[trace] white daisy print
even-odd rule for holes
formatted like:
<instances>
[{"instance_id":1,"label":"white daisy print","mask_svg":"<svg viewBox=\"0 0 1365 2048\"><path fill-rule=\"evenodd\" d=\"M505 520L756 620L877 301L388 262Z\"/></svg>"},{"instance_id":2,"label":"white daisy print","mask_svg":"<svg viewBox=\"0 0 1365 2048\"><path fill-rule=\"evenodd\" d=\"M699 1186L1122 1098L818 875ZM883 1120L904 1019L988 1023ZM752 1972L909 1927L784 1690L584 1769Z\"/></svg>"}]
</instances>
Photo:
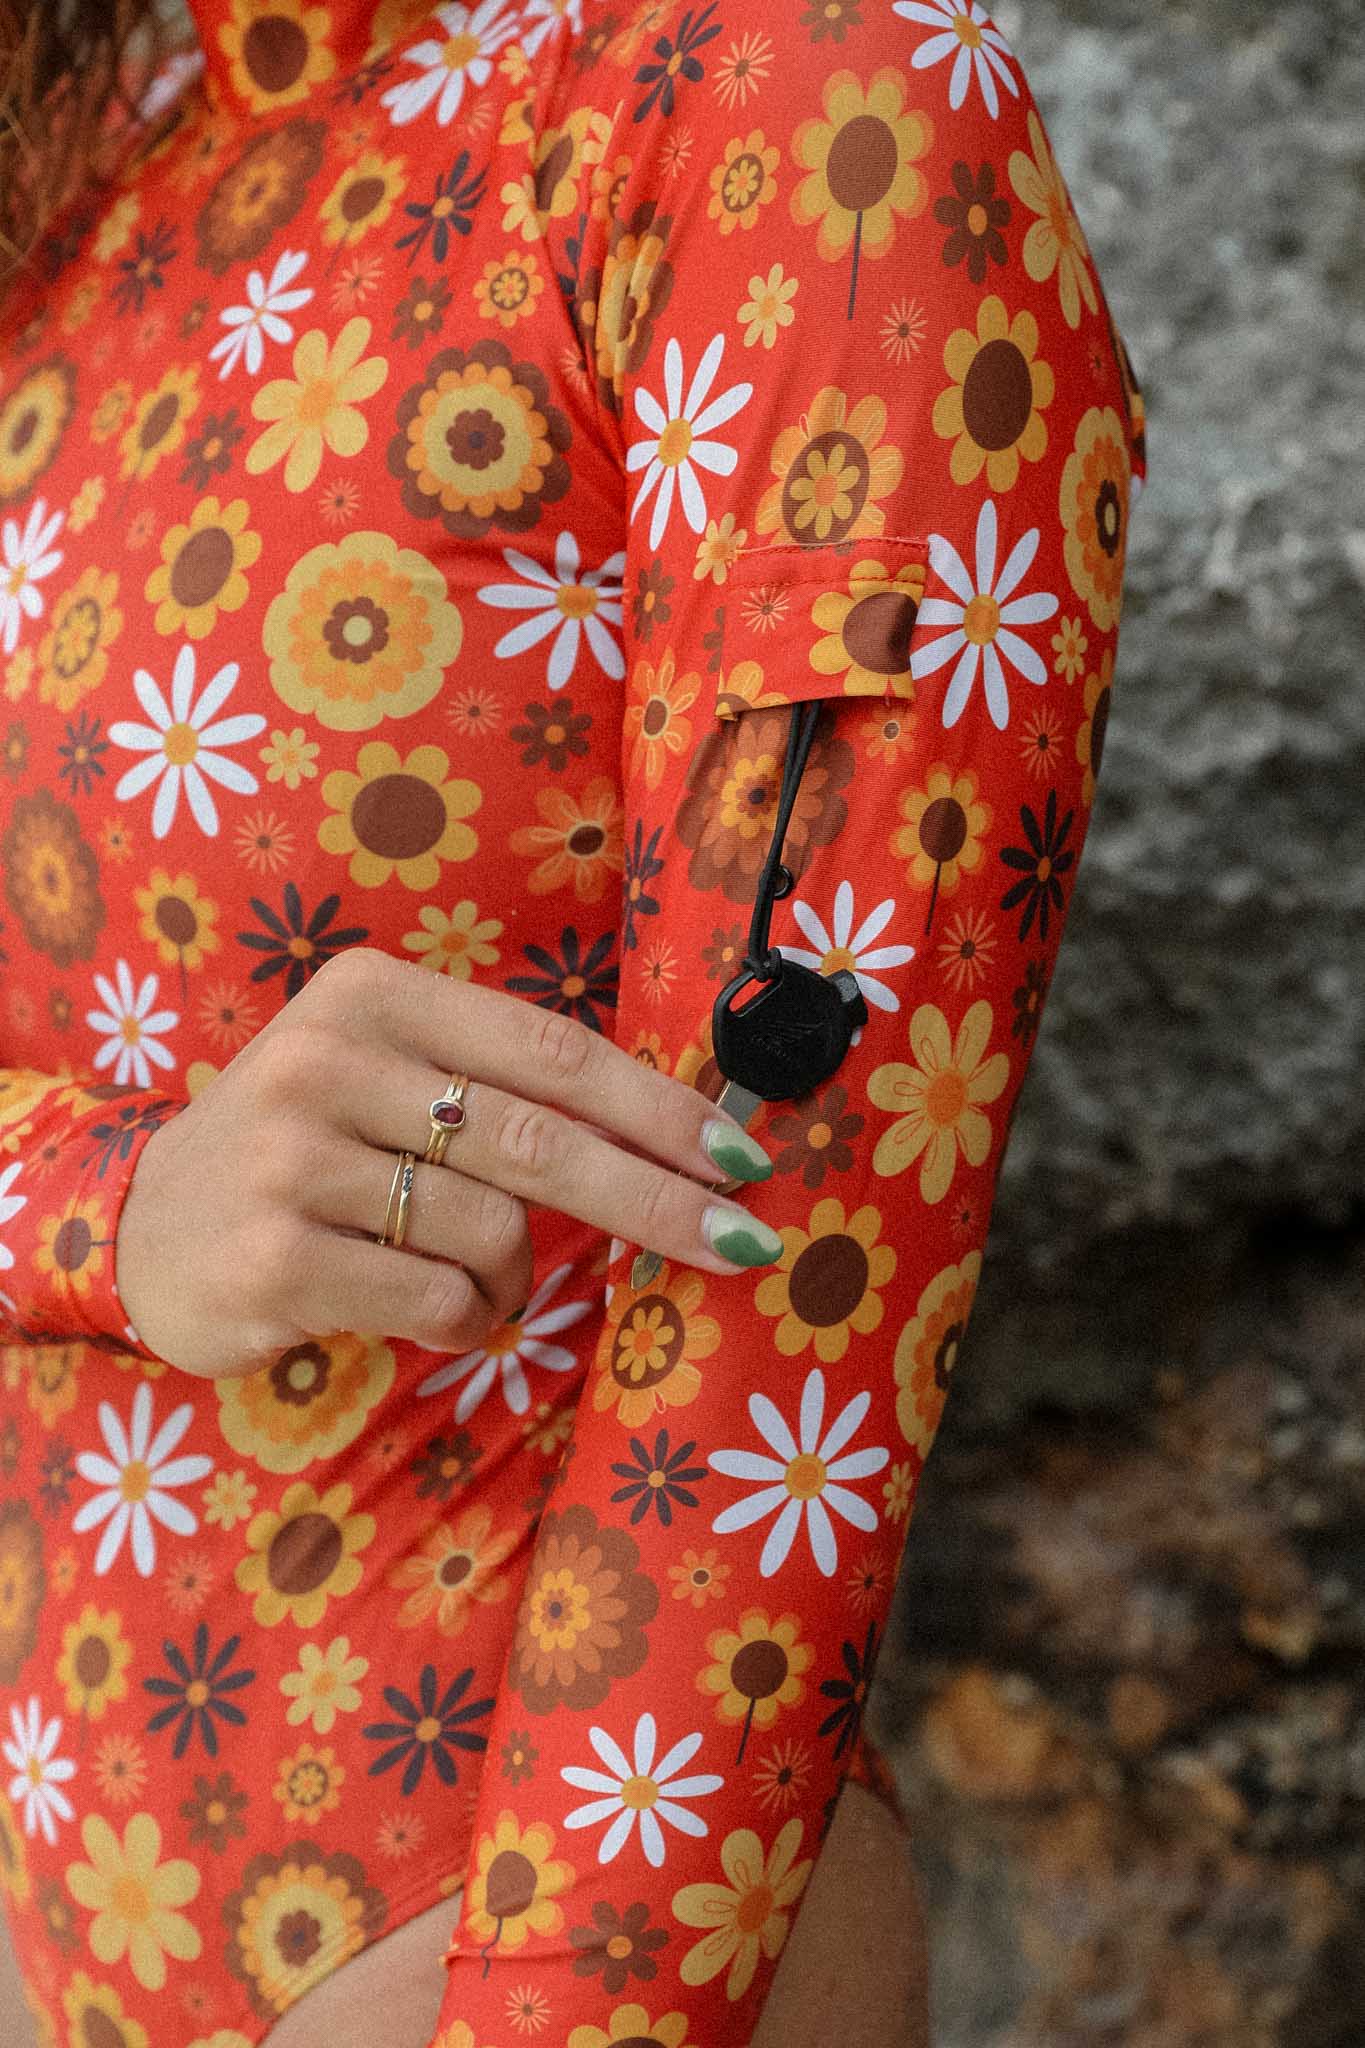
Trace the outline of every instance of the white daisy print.
<instances>
[{"instance_id":1,"label":"white daisy print","mask_svg":"<svg viewBox=\"0 0 1365 2048\"><path fill-rule=\"evenodd\" d=\"M547 672L548 688L559 691L572 677L584 636L602 672L614 680L624 676L625 664L619 643L608 627L621 625L625 551L617 550L600 568L580 574L579 543L565 530L557 537L553 572L517 549L504 548L503 559L522 582L491 584L478 591L482 602L492 607L528 611L533 615L504 634L494 645L495 656L512 659L553 635Z\"/></svg>"},{"instance_id":2,"label":"white daisy print","mask_svg":"<svg viewBox=\"0 0 1365 2048\"><path fill-rule=\"evenodd\" d=\"M702 533L708 513L696 469L728 477L738 464L734 445L703 437L738 413L754 392L751 382L736 383L709 404L703 405L719 367L725 338L718 332L704 351L684 400L683 393L684 358L676 336L669 337L664 356L665 409L640 385L634 391L635 410L651 436L633 443L626 454L628 472L649 465L630 512L631 523L656 484L660 485L647 542L651 549L657 548L665 532L676 486L691 530Z\"/></svg>"},{"instance_id":3,"label":"white daisy print","mask_svg":"<svg viewBox=\"0 0 1365 2048\"><path fill-rule=\"evenodd\" d=\"M753 1423L775 1454L775 1458L744 1450L723 1450L710 1454L709 1465L725 1475L762 1483L760 1491L724 1510L711 1525L713 1533L726 1534L743 1529L780 1508L778 1518L766 1539L760 1559L760 1574L769 1578L787 1561L804 1509L812 1554L823 1576L833 1576L839 1556L830 1509L861 1530L871 1533L878 1524L877 1510L841 1482L867 1477L886 1466L891 1453L884 1447L871 1447L838 1457L867 1414L872 1395L866 1389L849 1401L821 1440L825 1392L824 1374L817 1367L808 1374L800 1400L799 1447L779 1409L765 1394L751 1393L748 1405Z\"/></svg>"},{"instance_id":4,"label":"white daisy print","mask_svg":"<svg viewBox=\"0 0 1365 2048\"><path fill-rule=\"evenodd\" d=\"M35 500L22 529L13 517L6 518L0 536L0 642L6 655L14 653L23 620L41 617L45 603L37 585L60 565L65 555L52 546L66 518L61 510L48 515L44 498Z\"/></svg>"},{"instance_id":5,"label":"white daisy print","mask_svg":"<svg viewBox=\"0 0 1365 2048\"><path fill-rule=\"evenodd\" d=\"M0 1225L8 1224L26 1205L28 1196L9 1193L22 1168L23 1160L15 1160L11 1165L0 1171ZM8 1269L15 1264L14 1252L0 1240L0 1270Z\"/></svg>"},{"instance_id":6,"label":"white daisy print","mask_svg":"<svg viewBox=\"0 0 1365 2048\"><path fill-rule=\"evenodd\" d=\"M707 1824L678 1802L720 1790L725 1780L713 1772L680 1779L672 1775L692 1758L704 1740L700 1730L681 1738L655 1766L653 1762L658 1731L653 1714L641 1714L634 1733L634 1768L609 1733L596 1725L588 1728L589 1741L606 1768L605 1772L574 1766L563 1767L559 1775L574 1787L604 1795L564 1816L566 1828L583 1828L612 1820L598 1847L599 1864L611 1863L628 1840L638 1818L642 1848L649 1864L658 1869L665 1861L665 1843L661 1821L697 1838L708 1834Z\"/></svg>"},{"instance_id":7,"label":"white daisy print","mask_svg":"<svg viewBox=\"0 0 1365 2048\"><path fill-rule=\"evenodd\" d=\"M572 1268L567 1262L556 1268L533 1294L521 1318L501 1326L490 1343L452 1359L432 1373L417 1388L418 1397L431 1397L464 1380L456 1405L455 1420L463 1424L475 1412L500 1376L507 1408L516 1415L525 1415L531 1402L524 1366L529 1362L557 1373L575 1370L577 1353L546 1339L582 1319L593 1305L585 1300L563 1303L552 1309L544 1306Z\"/></svg>"},{"instance_id":8,"label":"white daisy print","mask_svg":"<svg viewBox=\"0 0 1365 2048\"><path fill-rule=\"evenodd\" d=\"M917 622L921 628L948 625L955 629L912 652L911 673L916 680L933 673L960 652L942 707L942 725L950 729L965 710L979 666L983 668L987 709L994 724L1002 732L1008 725L1010 707L1004 663L1008 662L1026 681L1041 686L1048 682L1048 668L1040 654L1012 628L1047 621L1060 609L1057 596L1047 592L1018 597L1013 595L1039 550L1040 530L1034 527L1018 541L996 578L998 524L995 503L988 499L982 506L977 525L975 579L949 541L937 534L930 537L929 557L932 568L953 593L953 599L931 598L920 605Z\"/></svg>"},{"instance_id":9,"label":"white daisy print","mask_svg":"<svg viewBox=\"0 0 1365 2048\"><path fill-rule=\"evenodd\" d=\"M239 663L228 663L209 680L196 707L192 702L195 680L195 650L186 643L175 660L169 709L154 678L143 668L134 672L133 687L151 725L123 720L110 725L109 737L114 744L149 756L123 774L114 792L117 802L128 802L161 778L153 813L153 835L164 839L175 817L182 784L195 822L206 836L216 836L219 818L205 776L241 795L255 794L260 784L252 773L215 750L251 739L265 728L266 718L253 712L207 724L226 701L239 677Z\"/></svg>"},{"instance_id":10,"label":"white daisy print","mask_svg":"<svg viewBox=\"0 0 1365 2048\"><path fill-rule=\"evenodd\" d=\"M231 306L220 314L221 323L230 330L209 350L209 361L221 360L220 380L226 378L244 356L248 374L257 375L264 361L264 340L285 344L294 338L294 327L283 315L301 308L315 295L310 287L289 288L307 263L307 252L285 251L280 254L267 284L260 270L251 270L246 281L246 305Z\"/></svg>"},{"instance_id":11,"label":"white daisy print","mask_svg":"<svg viewBox=\"0 0 1365 2048\"><path fill-rule=\"evenodd\" d=\"M144 1380L135 1391L128 1433L110 1402L101 1401L98 1412L107 1455L83 1451L76 1459L78 1476L101 1489L76 1512L72 1527L79 1535L107 1521L94 1562L95 1575L106 1574L118 1556L125 1535L131 1527L131 1550L136 1570L144 1578L151 1576L157 1559L154 1520L177 1535L191 1536L199 1526L195 1513L169 1491L206 1477L212 1468L213 1459L201 1454L171 1458L193 1419L194 1405L187 1401L176 1408L152 1438L153 1398L150 1386Z\"/></svg>"},{"instance_id":12,"label":"white daisy print","mask_svg":"<svg viewBox=\"0 0 1365 2048\"><path fill-rule=\"evenodd\" d=\"M528 0L521 11L518 39L528 58L534 58L542 42L563 20L567 20L576 36L582 36L581 0Z\"/></svg>"},{"instance_id":13,"label":"white daisy print","mask_svg":"<svg viewBox=\"0 0 1365 2048\"><path fill-rule=\"evenodd\" d=\"M95 990L106 1008L87 1012L84 1021L106 1039L94 1056L94 1067L104 1069L117 1059L114 1078L117 1085L125 1086L130 1078L139 1089L152 1086L151 1064L168 1071L176 1065L175 1057L159 1040L159 1034L172 1030L179 1020L178 1012L168 1010L152 1011L160 980L156 974L149 972L136 992L128 963L120 957L116 965L114 985L101 973L94 974Z\"/></svg>"},{"instance_id":14,"label":"white daisy print","mask_svg":"<svg viewBox=\"0 0 1365 2048\"><path fill-rule=\"evenodd\" d=\"M466 81L482 87L492 74L492 54L518 30L518 13L504 8L504 0L483 0L473 11L460 3L436 6L432 17L446 33L444 41L426 38L402 52L403 60L419 66L420 75L394 85L381 95L380 104L389 109L392 126L409 124L435 102L437 122L444 127L451 121L462 103Z\"/></svg>"},{"instance_id":15,"label":"white daisy print","mask_svg":"<svg viewBox=\"0 0 1365 2048\"><path fill-rule=\"evenodd\" d=\"M866 913L854 931L854 888L846 877L835 891L832 930L828 930L815 909L800 898L790 900L791 915L813 950L783 944L777 951L796 962L830 974L844 967L853 973L866 1000L873 1006L893 1013L901 1008L898 997L872 970L900 967L916 956L913 944L890 944L874 948L872 944L895 914L895 901L889 897ZM863 1026L854 1030L850 1042L853 1047L860 1043Z\"/></svg>"},{"instance_id":16,"label":"white daisy print","mask_svg":"<svg viewBox=\"0 0 1365 2048\"><path fill-rule=\"evenodd\" d=\"M15 1773L8 1786L9 1797L16 1806L22 1805L25 1830L31 1837L40 1826L46 1841L54 1846L57 1839L55 1822L72 1820L74 1808L60 1787L75 1775L76 1762L54 1755L63 1725L60 1716L43 1725L39 1699L31 1695L24 1714L16 1703L10 1706L12 1738L0 1744L5 1759Z\"/></svg>"},{"instance_id":17,"label":"white daisy print","mask_svg":"<svg viewBox=\"0 0 1365 2048\"><path fill-rule=\"evenodd\" d=\"M1009 46L977 0L893 0L892 13L939 32L920 44L911 60L914 69L927 69L951 57L954 61L949 94L950 106L957 111L965 101L974 69L983 100L991 119L998 117L999 103L995 80L997 76L1011 94L1018 97L1018 87L1007 60L1012 56Z\"/></svg>"}]
</instances>

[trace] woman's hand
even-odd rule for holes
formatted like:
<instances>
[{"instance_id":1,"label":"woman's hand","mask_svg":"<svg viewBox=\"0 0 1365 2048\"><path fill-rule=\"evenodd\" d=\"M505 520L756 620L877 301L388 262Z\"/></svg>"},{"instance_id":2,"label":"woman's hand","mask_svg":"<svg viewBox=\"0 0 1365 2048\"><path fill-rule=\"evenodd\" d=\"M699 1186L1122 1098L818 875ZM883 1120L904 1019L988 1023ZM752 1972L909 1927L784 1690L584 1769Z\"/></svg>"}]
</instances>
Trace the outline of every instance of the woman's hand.
<instances>
[{"instance_id":1,"label":"woman's hand","mask_svg":"<svg viewBox=\"0 0 1365 2048\"><path fill-rule=\"evenodd\" d=\"M650 1068L577 1020L488 988L438 977L367 946L335 955L201 1092L147 1141L126 1193L116 1240L116 1284L134 1328L151 1351L187 1373L208 1377L246 1375L294 1343L344 1330L379 1332L450 1352L471 1349L533 1291L527 1202L555 1208L615 1235L716 1273L743 1269L712 1250L705 1231L709 1208L761 1235L765 1226L703 1185L734 1175L734 1142L749 1143L738 1124L695 1090ZM421 1162L430 1129L426 1106L444 1093L453 1071L469 1071L465 1121L440 1165ZM398 1151L417 1154L404 1246L378 1245ZM718 1166L702 1146L703 1127L717 1119L725 1128L727 1163Z\"/></svg>"}]
</instances>

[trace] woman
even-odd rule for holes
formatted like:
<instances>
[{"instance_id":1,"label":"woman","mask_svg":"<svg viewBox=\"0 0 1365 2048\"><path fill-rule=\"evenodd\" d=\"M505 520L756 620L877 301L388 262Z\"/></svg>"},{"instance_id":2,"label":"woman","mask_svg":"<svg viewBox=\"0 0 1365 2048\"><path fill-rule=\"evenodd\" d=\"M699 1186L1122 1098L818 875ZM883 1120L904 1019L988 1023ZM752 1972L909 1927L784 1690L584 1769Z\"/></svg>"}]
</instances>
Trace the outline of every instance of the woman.
<instances>
[{"instance_id":1,"label":"woman","mask_svg":"<svg viewBox=\"0 0 1365 2048\"><path fill-rule=\"evenodd\" d=\"M976 1291L994 1188L1074 885L1106 729L1141 405L1019 63L974 0L670 6L191 0L200 65L163 68L111 182L65 194L8 306L0 419L6 779L0 785L6 999L0 1022L0 1719L9 1774L0 1840L15 1946L41 2037L101 2048L369 2042L495 2048L538 2038L576 2048L712 2048L766 2038L903 2040L902 1871L833 1865L848 1775L895 1799L861 1727L913 1500ZM747 968L797 991L789 1047L840 974L854 1026L801 1091L725 1099L715 998ZM99 71L29 9L33 104L56 78L49 161L24 155L17 215L100 115Z\"/></svg>"}]
</instances>

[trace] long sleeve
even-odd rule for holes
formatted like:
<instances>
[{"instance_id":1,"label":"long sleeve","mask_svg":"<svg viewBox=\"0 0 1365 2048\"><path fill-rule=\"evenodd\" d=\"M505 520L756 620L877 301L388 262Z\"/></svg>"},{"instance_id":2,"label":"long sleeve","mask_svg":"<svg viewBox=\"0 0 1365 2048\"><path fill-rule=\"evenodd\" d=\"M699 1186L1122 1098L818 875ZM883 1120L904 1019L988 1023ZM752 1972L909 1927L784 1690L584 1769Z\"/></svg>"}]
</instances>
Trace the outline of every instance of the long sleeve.
<instances>
[{"instance_id":1,"label":"long sleeve","mask_svg":"<svg viewBox=\"0 0 1365 2048\"><path fill-rule=\"evenodd\" d=\"M887 1625L917 1481L939 1423L978 1285L997 1177L1077 879L1109 709L1132 478L1142 470L1141 403L1019 65L977 7L900 3L834 42L751 0L734 15L652 13L653 38L621 37L594 74L610 123L565 124L583 160L567 282L602 445L620 469L625 565L624 865L615 1036L622 1048L715 1096L710 1006L743 957L795 703L823 705L782 854L795 886L774 908L770 939L792 961L856 973L869 1016L834 1078L797 1102L767 1105L751 1127L775 1159L773 1176L736 1197L781 1235L779 1261L725 1278L668 1260L638 1293L629 1279L636 1246L613 1243L604 1326L527 1575L492 1725L439 2048L511 2048L534 2033L575 2048L730 2048L751 2038L832 1817ZM512 1732L530 1768L498 1768Z\"/></svg>"},{"instance_id":2,"label":"long sleeve","mask_svg":"<svg viewBox=\"0 0 1365 2048\"><path fill-rule=\"evenodd\" d=\"M114 1247L123 1203L144 1147L158 1128L182 1106L182 1097L155 1089L122 1088L68 1074L52 1074L14 1065L0 1067L0 1335L30 1344L82 1341L156 1361L129 1322L116 1286Z\"/></svg>"}]
</instances>

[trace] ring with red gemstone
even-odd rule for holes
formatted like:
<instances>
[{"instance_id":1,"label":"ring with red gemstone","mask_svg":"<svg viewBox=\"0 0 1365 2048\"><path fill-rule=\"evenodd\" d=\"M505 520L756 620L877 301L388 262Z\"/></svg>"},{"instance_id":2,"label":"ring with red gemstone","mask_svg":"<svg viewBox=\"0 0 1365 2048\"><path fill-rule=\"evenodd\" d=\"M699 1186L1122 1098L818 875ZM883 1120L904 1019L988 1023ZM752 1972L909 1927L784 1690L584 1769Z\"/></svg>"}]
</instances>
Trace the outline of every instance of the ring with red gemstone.
<instances>
[{"instance_id":1,"label":"ring with red gemstone","mask_svg":"<svg viewBox=\"0 0 1365 2048\"><path fill-rule=\"evenodd\" d=\"M467 1117L462 1098L469 1081L469 1075L457 1073L452 1076L444 1096L429 1104L430 1133L422 1159L429 1163L441 1163L451 1135L463 1127Z\"/></svg>"}]
</instances>

